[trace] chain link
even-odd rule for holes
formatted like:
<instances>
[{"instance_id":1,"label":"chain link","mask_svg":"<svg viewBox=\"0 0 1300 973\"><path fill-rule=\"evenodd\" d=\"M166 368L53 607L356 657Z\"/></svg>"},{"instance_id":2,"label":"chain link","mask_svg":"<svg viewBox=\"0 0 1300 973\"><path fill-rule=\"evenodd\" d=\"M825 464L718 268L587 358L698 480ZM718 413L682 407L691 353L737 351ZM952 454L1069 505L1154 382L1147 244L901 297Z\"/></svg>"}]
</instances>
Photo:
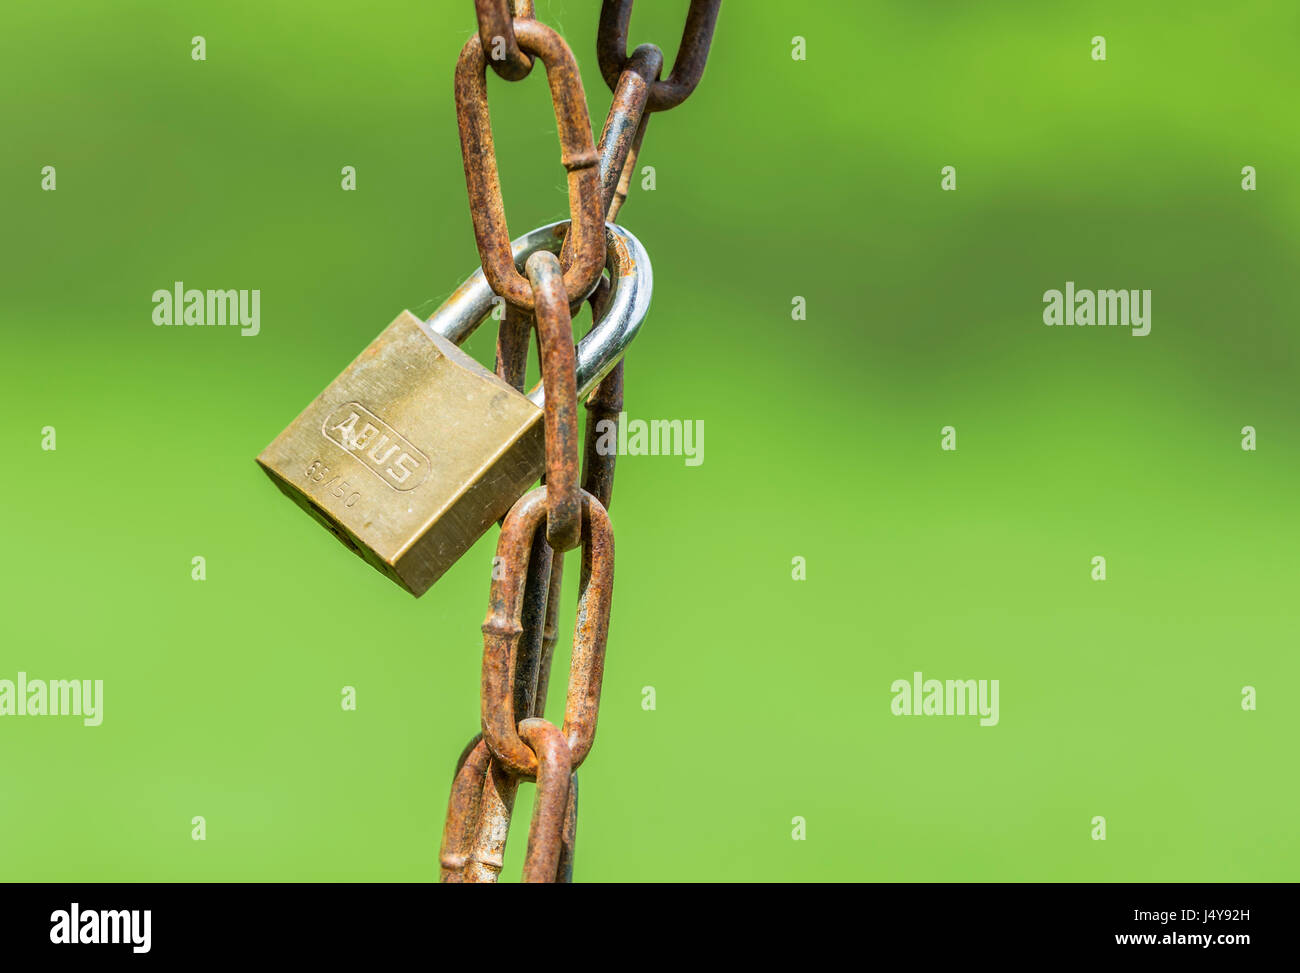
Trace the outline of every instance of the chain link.
<instances>
[{"instance_id":1,"label":"chain link","mask_svg":"<svg viewBox=\"0 0 1300 973\"><path fill-rule=\"evenodd\" d=\"M536 771L536 758L520 740L515 726L526 714L515 713L513 691L518 664L525 597L524 579L532 541L546 512L548 486L532 490L517 502L505 519L497 548L500 573L492 584L489 613L483 627L485 645L482 674L482 732L494 757L519 776L532 776ZM582 561L579 599L563 729L576 768L582 764L595 738L614 574L614 540L607 513L598 500L582 492Z\"/></svg>"},{"instance_id":2,"label":"chain link","mask_svg":"<svg viewBox=\"0 0 1300 973\"><path fill-rule=\"evenodd\" d=\"M647 105L649 112L664 111L678 106L690 96L702 76L707 60L721 0L692 0L687 15L681 42L669 78L654 83ZM615 90L629 60L625 49L634 0L606 0L602 5L598 31L597 52L601 73L611 90Z\"/></svg>"},{"instance_id":3,"label":"chain link","mask_svg":"<svg viewBox=\"0 0 1300 973\"><path fill-rule=\"evenodd\" d=\"M534 20L522 19L514 21L515 38L522 50L541 58L547 75L561 146L561 161L567 172L571 223L565 240L572 245L561 257L565 288L572 302L587 297L600 276L606 255L597 153L593 141L585 95L571 50L557 32ZM529 310L534 306L533 288L513 263L488 108L485 56L480 35L473 35L462 49L455 75L455 96L462 153L476 241L485 275L493 290L508 302Z\"/></svg>"},{"instance_id":4,"label":"chain link","mask_svg":"<svg viewBox=\"0 0 1300 973\"><path fill-rule=\"evenodd\" d=\"M703 74L721 0L692 0L672 72L662 80L663 54L651 43L625 53L633 0L603 0L597 44L598 64L614 96L597 145L593 143L583 86L571 52L559 34L533 19L533 0L475 0L479 32L465 44L457 65L455 87L458 123L475 237L486 279L507 306L497 337L496 374L518 390L524 389L530 334L536 328L543 374L547 465L544 484L524 495L503 519L484 637L481 697L482 731L462 751L452 786L440 854L442 882L495 882L499 875L519 780L538 782L523 871L524 882L571 882L575 850L579 767L592 749L597 723L613 586L614 540L607 512L613 496L615 454L597 448L600 432L617 423L623 408L624 373L622 360L590 393L580 489L577 485L576 387L570 310L585 298L591 306L593 326L603 315L611 287L601 274L606 259L604 220L615 221L627 194L650 113L671 109L690 96ZM521 275L511 255L487 104L486 66L508 81L528 76L535 57L542 60L550 87L569 188L570 222L558 257L541 251L529 258ZM559 729L544 717L563 575L563 551L582 546L578 607L563 724Z\"/></svg>"},{"instance_id":5,"label":"chain link","mask_svg":"<svg viewBox=\"0 0 1300 973\"><path fill-rule=\"evenodd\" d=\"M513 19L532 19L534 15L533 0L475 0L481 47L490 54L488 62L501 78L511 81L520 80L528 75L532 68L532 59L519 48L513 26Z\"/></svg>"}]
</instances>

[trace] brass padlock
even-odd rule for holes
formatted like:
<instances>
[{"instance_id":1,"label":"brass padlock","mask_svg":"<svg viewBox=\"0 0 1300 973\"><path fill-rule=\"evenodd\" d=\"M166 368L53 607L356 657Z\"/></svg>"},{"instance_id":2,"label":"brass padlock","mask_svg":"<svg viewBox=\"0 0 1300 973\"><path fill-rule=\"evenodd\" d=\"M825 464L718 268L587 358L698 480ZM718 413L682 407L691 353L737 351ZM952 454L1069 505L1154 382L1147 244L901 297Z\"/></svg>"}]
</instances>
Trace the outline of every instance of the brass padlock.
<instances>
[{"instance_id":1,"label":"brass padlock","mask_svg":"<svg viewBox=\"0 0 1300 973\"><path fill-rule=\"evenodd\" d=\"M256 459L280 489L364 559L415 596L423 594L538 479L544 467L543 417L544 389L540 383L525 397L457 347L490 315L494 296L480 268L425 322L405 310ZM606 224L607 263L612 289L602 318L576 347L576 376L579 397L585 396L618 361L645 318L653 286L649 260L638 240L619 225ZM517 264L541 248L559 252L568 221L537 229L511 243Z\"/></svg>"}]
</instances>

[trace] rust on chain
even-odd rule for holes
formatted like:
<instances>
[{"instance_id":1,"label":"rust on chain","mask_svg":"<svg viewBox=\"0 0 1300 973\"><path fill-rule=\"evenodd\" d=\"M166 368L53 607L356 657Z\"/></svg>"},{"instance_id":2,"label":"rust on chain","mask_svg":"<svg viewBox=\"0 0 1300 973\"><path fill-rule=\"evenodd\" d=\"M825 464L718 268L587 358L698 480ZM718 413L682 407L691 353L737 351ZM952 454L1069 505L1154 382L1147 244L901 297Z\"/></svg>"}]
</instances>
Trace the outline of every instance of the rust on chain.
<instances>
[{"instance_id":1,"label":"rust on chain","mask_svg":"<svg viewBox=\"0 0 1300 973\"><path fill-rule=\"evenodd\" d=\"M489 751L478 734L463 754L455 775L449 799L440 853L440 880L445 883L465 882L465 872L481 819L481 804L490 756Z\"/></svg>"},{"instance_id":2,"label":"rust on chain","mask_svg":"<svg viewBox=\"0 0 1300 973\"><path fill-rule=\"evenodd\" d=\"M560 262L555 254L543 250L534 253L527 260L525 269L532 287L543 384L546 391L544 406L547 500L546 540L552 549L561 552L573 549L580 541L582 511L579 494L577 393L575 367L575 353L568 296L565 291Z\"/></svg>"},{"instance_id":3,"label":"rust on chain","mask_svg":"<svg viewBox=\"0 0 1300 973\"><path fill-rule=\"evenodd\" d=\"M519 782L519 778L504 768L495 760L490 760L482 791L478 829L471 843L464 872L464 881L470 883L496 883L503 866L504 852Z\"/></svg>"},{"instance_id":4,"label":"rust on chain","mask_svg":"<svg viewBox=\"0 0 1300 973\"><path fill-rule=\"evenodd\" d=\"M665 111L679 105L692 93L702 76L707 60L721 0L691 0L683 30L681 42L669 77L655 83L650 93L647 108L649 112ZM615 89L627 61L627 39L634 0L603 0L599 22L597 45L598 60L602 75L611 90Z\"/></svg>"},{"instance_id":5,"label":"rust on chain","mask_svg":"<svg viewBox=\"0 0 1300 973\"><path fill-rule=\"evenodd\" d=\"M526 381L527 357L533 323L531 315L521 308L506 303L502 320L498 330L496 350L496 374L521 393L525 389Z\"/></svg>"},{"instance_id":6,"label":"rust on chain","mask_svg":"<svg viewBox=\"0 0 1300 973\"><path fill-rule=\"evenodd\" d=\"M546 512L546 487L538 487L521 498L507 516L497 545L502 571L492 584L490 609L483 626L484 640L481 692L481 718L484 737L496 761L518 776L534 777L538 765L535 754L519 736L512 695L522 626L520 621L524 593L522 580L532 539ZM608 516L599 500L584 492L582 496L582 557L578 604L563 730L571 752L573 769L579 767L591 749L596 729L612 593L614 542Z\"/></svg>"},{"instance_id":7,"label":"rust on chain","mask_svg":"<svg viewBox=\"0 0 1300 973\"><path fill-rule=\"evenodd\" d=\"M560 730L544 719L563 577L563 550L553 551L548 537L558 517L550 513L547 486L528 493L503 519L489 613L484 625L482 704L484 733L472 740L457 764L441 851L443 882L495 882L500 872L519 780L539 780L523 880L571 882L576 840L578 785L576 770L590 750L597 720L612 586L613 540L606 511L612 499L615 455L595 448L601 432L617 423L623 407L623 365L621 361L589 395L580 501L583 554L578 613L563 726ZM488 282L507 302L498 336L497 374L522 392L531 330L538 324L545 385L550 392L557 386L545 376L547 335L559 338L558 313L542 325L532 312L552 295L535 298L538 274L521 275L511 256L487 107L485 49L496 55L487 61L502 78L519 79L530 73L533 54L543 59L552 96L568 179L572 230L561 242L559 265L569 311L587 297L592 305L593 325L602 316L610 285L600 274L605 259L601 217L615 222L627 195L650 114L679 105L698 84L706 62L721 0L692 0L671 75L661 80L663 54L652 44L625 55L632 0L603 0L597 48L601 72L615 94L597 146L593 149L584 95L570 51L558 35L533 21L533 0L476 0L479 32L463 49L456 73L456 98L462 150L477 244ZM549 453L546 481L559 494L572 466L552 472ZM547 426L548 446L565 435ZM557 276L552 263L540 275Z\"/></svg>"},{"instance_id":8,"label":"rust on chain","mask_svg":"<svg viewBox=\"0 0 1300 973\"><path fill-rule=\"evenodd\" d=\"M634 167L634 146L639 146L648 116L647 101L653 85L662 68L663 60L662 52L653 45L645 44L636 48L619 77L598 145L602 190L602 211L608 214L624 175L630 171L629 160Z\"/></svg>"},{"instance_id":9,"label":"rust on chain","mask_svg":"<svg viewBox=\"0 0 1300 973\"><path fill-rule=\"evenodd\" d=\"M607 221L617 222L618 215L629 194L631 180L634 174L637 160L650 116L648 112L643 114L612 199L607 208Z\"/></svg>"},{"instance_id":10,"label":"rust on chain","mask_svg":"<svg viewBox=\"0 0 1300 973\"><path fill-rule=\"evenodd\" d=\"M599 448L602 435L607 442L616 442L619 418L623 410L624 360L620 359L616 366L607 374L589 395L585 404L588 413L585 433L582 488L597 498L608 512L611 504L617 452ZM609 282L603 279L589 298L593 322L599 320L603 315L610 292Z\"/></svg>"},{"instance_id":11,"label":"rust on chain","mask_svg":"<svg viewBox=\"0 0 1300 973\"><path fill-rule=\"evenodd\" d=\"M514 32L513 18L531 19L534 15L533 0L475 0L479 36L483 49L489 52L488 62L497 74L505 80L516 81L525 78L532 69L532 59L519 48Z\"/></svg>"},{"instance_id":12,"label":"rust on chain","mask_svg":"<svg viewBox=\"0 0 1300 973\"><path fill-rule=\"evenodd\" d=\"M647 111L642 117L612 198L607 207L607 221L616 222L620 211L628 196L632 177L635 171L636 161L640 151L645 132L650 116Z\"/></svg>"},{"instance_id":13,"label":"rust on chain","mask_svg":"<svg viewBox=\"0 0 1300 973\"><path fill-rule=\"evenodd\" d=\"M556 881L562 883L571 883L576 852L577 811L578 795L578 777L575 771L571 774L568 798L565 810L565 818Z\"/></svg>"},{"instance_id":14,"label":"rust on chain","mask_svg":"<svg viewBox=\"0 0 1300 973\"><path fill-rule=\"evenodd\" d=\"M627 194L628 162L642 138L647 117L646 106L651 87L661 70L663 61L662 54L655 45L641 45L634 51L620 77L596 148L601 187L601 212L609 219L613 219ZM562 261L573 244L567 235L561 249ZM593 305L593 322L598 318Z\"/></svg>"},{"instance_id":15,"label":"rust on chain","mask_svg":"<svg viewBox=\"0 0 1300 973\"><path fill-rule=\"evenodd\" d=\"M521 623L522 632L513 689L515 711L540 716L545 697L538 698L540 682L549 668L549 654L555 641L553 609L546 603L555 579L551 572L552 552L541 530L535 532L529 561ZM459 857L465 863L459 873L443 872L443 882L496 882L500 871L519 781L495 763L490 757L478 778L479 794L473 823L465 827L464 850ZM520 392L525 388L527 357L532 326L532 316L508 304L498 331L496 373ZM546 624L551 624L549 644L544 635Z\"/></svg>"},{"instance_id":16,"label":"rust on chain","mask_svg":"<svg viewBox=\"0 0 1300 973\"><path fill-rule=\"evenodd\" d=\"M520 722L518 730L520 737L534 752L537 765L536 779L537 787L522 876L524 883L556 882L563 850L572 771L569 747L561 730L544 719L528 718Z\"/></svg>"},{"instance_id":17,"label":"rust on chain","mask_svg":"<svg viewBox=\"0 0 1300 973\"><path fill-rule=\"evenodd\" d=\"M541 663L534 716L544 715L553 652L557 637L557 618L562 586L563 568L563 555L555 557L551 570L550 585L542 644ZM563 883L571 883L573 879L577 824L578 776L576 771L571 774L556 881Z\"/></svg>"},{"instance_id":18,"label":"rust on chain","mask_svg":"<svg viewBox=\"0 0 1300 973\"><path fill-rule=\"evenodd\" d=\"M529 558L521 623L522 633L514 687L515 712L539 716L543 714L545 702L545 681L549 672L549 660L556 639L555 622L556 605L549 601L558 584L557 576L562 568L562 558L554 558L555 574L552 570L553 552L542 531L538 531L534 536ZM533 318L520 309L507 305L498 334L496 368L497 375L521 393L525 389L527 357Z\"/></svg>"},{"instance_id":19,"label":"rust on chain","mask_svg":"<svg viewBox=\"0 0 1300 973\"><path fill-rule=\"evenodd\" d=\"M533 715L544 716L549 687L550 672L554 649L558 636L557 620L563 581L563 556L553 557L549 569L550 573L537 682ZM532 561L530 561L530 584L531 582Z\"/></svg>"},{"instance_id":20,"label":"rust on chain","mask_svg":"<svg viewBox=\"0 0 1300 973\"><path fill-rule=\"evenodd\" d=\"M572 302L585 298L599 279L607 258L598 164L583 88L572 53L558 33L534 20L515 20L514 29L519 48L542 59L551 93L561 147L561 161L568 174L571 251L561 261L566 292ZM476 33L465 43L455 70L455 96L463 161L476 241L484 273L492 289L509 303L530 310L533 306L533 292L528 280L517 271L512 255L492 136L486 84L486 61L480 37Z\"/></svg>"},{"instance_id":21,"label":"rust on chain","mask_svg":"<svg viewBox=\"0 0 1300 973\"><path fill-rule=\"evenodd\" d=\"M513 686L514 707L517 714L540 715L539 699L543 666L546 662L545 621L548 616L548 601L553 563L559 563L545 538L544 530L539 528L534 535L530 551L528 571L525 580L521 625L522 631Z\"/></svg>"},{"instance_id":22,"label":"rust on chain","mask_svg":"<svg viewBox=\"0 0 1300 973\"><path fill-rule=\"evenodd\" d=\"M588 398L586 405L588 413L583 469L583 489L598 499L607 512L611 504L617 451L599 448L601 440L617 442L617 424L623 408L623 368L621 363L606 376ZM602 437L602 433L611 429L614 435Z\"/></svg>"},{"instance_id":23,"label":"rust on chain","mask_svg":"<svg viewBox=\"0 0 1300 973\"><path fill-rule=\"evenodd\" d=\"M594 744L603 678L612 595L614 564L614 535L607 513L600 501L583 492L584 540L578 587L579 593L563 724L562 728L571 751L572 767L575 771L582 765Z\"/></svg>"},{"instance_id":24,"label":"rust on chain","mask_svg":"<svg viewBox=\"0 0 1300 973\"><path fill-rule=\"evenodd\" d=\"M463 829L465 850L460 857L464 863L459 876L448 877L445 868L443 882L496 882L502 866L519 780L496 762L482 745L489 760L477 779L480 796L474 807L475 820ZM544 701L537 701L542 665L549 669L549 651L543 636L544 619L551 618L547 603L552 552L545 541L544 532L539 529L534 536L528 571L521 624L522 632L513 689L516 712L539 715Z\"/></svg>"}]
</instances>

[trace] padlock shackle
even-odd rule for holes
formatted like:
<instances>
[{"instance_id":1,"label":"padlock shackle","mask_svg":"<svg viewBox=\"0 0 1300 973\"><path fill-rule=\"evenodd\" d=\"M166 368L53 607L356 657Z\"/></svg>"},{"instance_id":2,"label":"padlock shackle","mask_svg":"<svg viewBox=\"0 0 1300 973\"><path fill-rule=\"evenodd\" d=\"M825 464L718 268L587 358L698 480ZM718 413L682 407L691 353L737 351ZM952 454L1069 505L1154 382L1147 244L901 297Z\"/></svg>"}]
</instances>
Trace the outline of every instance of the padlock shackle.
<instances>
[{"instance_id":1,"label":"padlock shackle","mask_svg":"<svg viewBox=\"0 0 1300 973\"><path fill-rule=\"evenodd\" d=\"M606 223L606 267L610 274L611 290L603 316L593 329L578 342L576 353L576 380L579 399L586 396L617 363L636 334L647 313L653 286L652 272L648 255L635 236L617 224ZM495 296L480 266L426 321L431 329L457 345L462 344L490 314ZM540 250L560 251L570 221L565 220L535 229L512 242L512 254L517 264L521 264L533 253ZM544 405L544 390L540 382L527 396L538 407Z\"/></svg>"}]
</instances>

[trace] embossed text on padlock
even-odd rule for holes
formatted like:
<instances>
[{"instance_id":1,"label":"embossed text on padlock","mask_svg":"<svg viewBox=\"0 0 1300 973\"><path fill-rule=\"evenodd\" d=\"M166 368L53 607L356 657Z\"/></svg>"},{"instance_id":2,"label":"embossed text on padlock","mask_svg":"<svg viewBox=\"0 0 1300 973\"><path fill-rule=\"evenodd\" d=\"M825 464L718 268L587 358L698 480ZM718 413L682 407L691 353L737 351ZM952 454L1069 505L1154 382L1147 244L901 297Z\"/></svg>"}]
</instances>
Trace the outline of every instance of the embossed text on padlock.
<instances>
[{"instance_id":1,"label":"embossed text on padlock","mask_svg":"<svg viewBox=\"0 0 1300 973\"><path fill-rule=\"evenodd\" d=\"M540 477L544 464L541 384L525 397L457 348L489 315L495 297L479 269L425 322L405 311L261 453L257 460L279 488L364 559L417 597L428 589ZM576 368L579 396L587 394L619 360L645 317L653 287L649 261L639 242L622 227L607 223L607 260L612 290L602 318L577 346ZM559 252L568 221L534 230L511 244L518 262L540 248Z\"/></svg>"}]
</instances>

